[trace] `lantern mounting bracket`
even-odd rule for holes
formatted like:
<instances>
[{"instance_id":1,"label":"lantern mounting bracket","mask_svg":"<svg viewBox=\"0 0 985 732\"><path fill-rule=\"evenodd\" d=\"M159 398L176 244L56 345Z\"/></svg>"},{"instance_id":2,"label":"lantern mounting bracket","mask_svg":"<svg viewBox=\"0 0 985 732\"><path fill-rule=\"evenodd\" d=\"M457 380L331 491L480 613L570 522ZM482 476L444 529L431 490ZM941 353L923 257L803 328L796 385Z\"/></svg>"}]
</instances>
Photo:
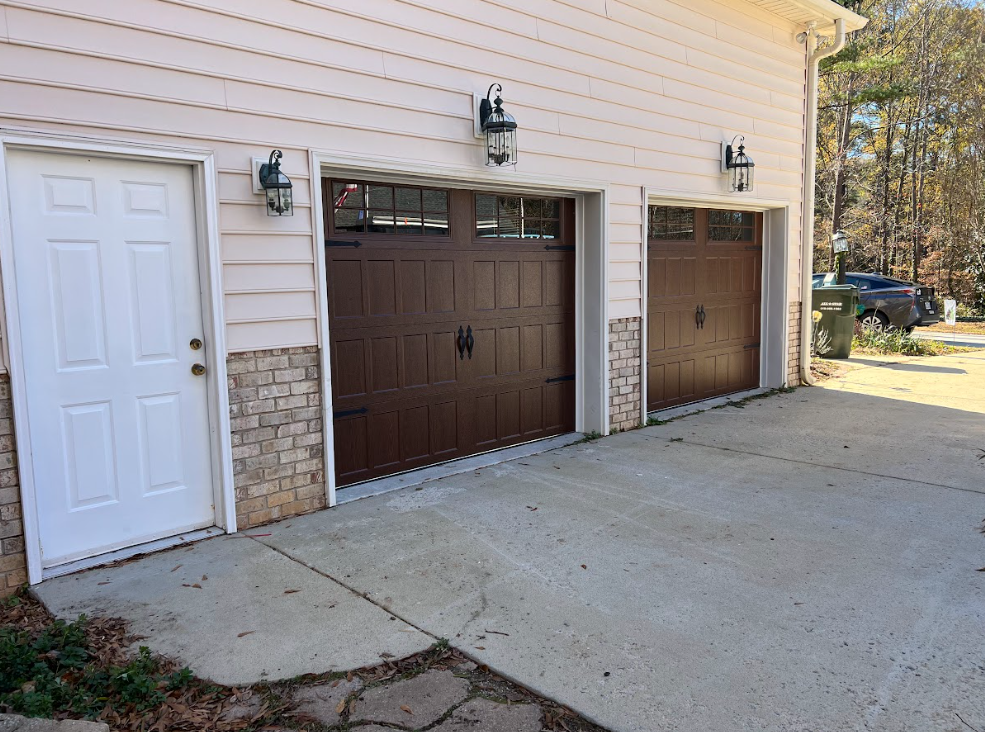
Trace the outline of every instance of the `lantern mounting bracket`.
<instances>
[{"instance_id":1,"label":"lantern mounting bracket","mask_svg":"<svg viewBox=\"0 0 985 732\"><path fill-rule=\"evenodd\" d=\"M722 141L721 146L721 173L728 173L729 171L728 163L732 160L736 148L735 144L738 139L740 145L744 144L745 139L743 135L736 135L731 142Z\"/></svg>"}]
</instances>

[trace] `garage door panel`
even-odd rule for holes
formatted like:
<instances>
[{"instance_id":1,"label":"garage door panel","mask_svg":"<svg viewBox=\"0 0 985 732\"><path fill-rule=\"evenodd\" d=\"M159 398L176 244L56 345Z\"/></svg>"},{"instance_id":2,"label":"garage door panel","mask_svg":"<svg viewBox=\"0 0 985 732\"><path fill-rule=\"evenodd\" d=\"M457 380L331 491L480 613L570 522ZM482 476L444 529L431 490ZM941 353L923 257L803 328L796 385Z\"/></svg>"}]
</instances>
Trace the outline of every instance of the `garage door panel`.
<instances>
[{"instance_id":1,"label":"garage door panel","mask_svg":"<svg viewBox=\"0 0 985 732\"><path fill-rule=\"evenodd\" d=\"M758 353L761 322L762 216L734 211L714 211L651 207L648 249L648 332L647 409L658 409L758 386ZM668 235L686 235L694 238L686 242L662 240Z\"/></svg>"},{"instance_id":2,"label":"garage door panel","mask_svg":"<svg viewBox=\"0 0 985 732\"><path fill-rule=\"evenodd\" d=\"M371 220L375 229L362 231L359 247L349 246L354 232L346 230L333 240L336 201L326 200L326 257L337 456L338 486L574 429L574 335L575 273L573 201L543 203L527 197L448 191L448 236L407 236L385 223L391 219L369 207L358 216L346 212L360 209L359 196L373 194L376 184L355 184L352 196L342 202L342 219L363 230ZM481 227L477 226L473 207L482 195L488 205ZM460 334L471 333L471 352L459 350ZM337 182L326 181L326 189L339 194Z\"/></svg>"},{"instance_id":3,"label":"garage door panel","mask_svg":"<svg viewBox=\"0 0 985 732\"><path fill-rule=\"evenodd\" d=\"M662 310L654 308L649 316L648 341L648 349L652 358L659 359L665 354L681 348L689 348L696 345L698 334L695 312L696 308L689 304L684 306L668 306Z\"/></svg>"}]
</instances>

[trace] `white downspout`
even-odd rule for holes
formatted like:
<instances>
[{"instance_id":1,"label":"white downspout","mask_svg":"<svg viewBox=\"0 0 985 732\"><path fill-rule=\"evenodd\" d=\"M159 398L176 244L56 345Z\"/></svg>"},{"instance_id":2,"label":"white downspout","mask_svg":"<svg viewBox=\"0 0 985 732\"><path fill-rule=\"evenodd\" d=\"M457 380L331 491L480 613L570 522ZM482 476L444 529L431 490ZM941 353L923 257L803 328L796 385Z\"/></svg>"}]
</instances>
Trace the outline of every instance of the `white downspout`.
<instances>
[{"instance_id":1,"label":"white downspout","mask_svg":"<svg viewBox=\"0 0 985 732\"><path fill-rule=\"evenodd\" d=\"M806 100L807 101L805 159L804 166L804 188L802 222L801 340L800 347L801 381L813 386L814 380L810 369L813 322L811 317L812 309L812 285L813 263L817 122L818 64L820 59L835 54L843 48L846 42L845 19L835 19L835 36L833 44L817 49L818 36L813 23L809 26L806 40L808 51ZM812 43L816 48L811 50Z\"/></svg>"}]
</instances>

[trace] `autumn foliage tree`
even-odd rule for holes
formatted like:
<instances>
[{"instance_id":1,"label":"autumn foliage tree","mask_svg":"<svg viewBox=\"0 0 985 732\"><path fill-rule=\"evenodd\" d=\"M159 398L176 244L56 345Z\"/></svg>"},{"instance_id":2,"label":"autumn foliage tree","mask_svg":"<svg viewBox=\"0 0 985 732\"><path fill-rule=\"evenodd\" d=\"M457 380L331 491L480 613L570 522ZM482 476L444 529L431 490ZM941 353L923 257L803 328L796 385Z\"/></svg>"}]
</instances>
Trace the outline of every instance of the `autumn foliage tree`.
<instances>
[{"instance_id":1,"label":"autumn foliage tree","mask_svg":"<svg viewBox=\"0 0 985 732\"><path fill-rule=\"evenodd\" d=\"M822 61L819 91L818 163L815 233L815 271L828 271L834 265L829 236L838 229L846 232L852 245L848 263L850 270L876 272L937 287L938 295L953 297L968 308L985 313L985 4L952 0L866 0L856 9L871 20L866 28L852 35L844 50Z\"/></svg>"}]
</instances>

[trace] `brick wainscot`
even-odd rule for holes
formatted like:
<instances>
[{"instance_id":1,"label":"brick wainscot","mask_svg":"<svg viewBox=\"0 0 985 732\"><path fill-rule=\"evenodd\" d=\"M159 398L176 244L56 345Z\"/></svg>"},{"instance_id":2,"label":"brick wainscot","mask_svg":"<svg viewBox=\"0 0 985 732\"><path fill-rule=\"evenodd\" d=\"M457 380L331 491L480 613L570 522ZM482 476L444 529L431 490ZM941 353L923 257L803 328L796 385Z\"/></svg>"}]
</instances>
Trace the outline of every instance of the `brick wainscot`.
<instances>
[{"instance_id":1,"label":"brick wainscot","mask_svg":"<svg viewBox=\"0 0 985 732\"><path fill-rule=\"evenodd\" d=\"M315 511L326 506L320 360L318 347L305 347L239 353L230 355L227 360L229 387L233 466L238 529L246 529L289 516Z\"/></svg>"}]
</instances>

